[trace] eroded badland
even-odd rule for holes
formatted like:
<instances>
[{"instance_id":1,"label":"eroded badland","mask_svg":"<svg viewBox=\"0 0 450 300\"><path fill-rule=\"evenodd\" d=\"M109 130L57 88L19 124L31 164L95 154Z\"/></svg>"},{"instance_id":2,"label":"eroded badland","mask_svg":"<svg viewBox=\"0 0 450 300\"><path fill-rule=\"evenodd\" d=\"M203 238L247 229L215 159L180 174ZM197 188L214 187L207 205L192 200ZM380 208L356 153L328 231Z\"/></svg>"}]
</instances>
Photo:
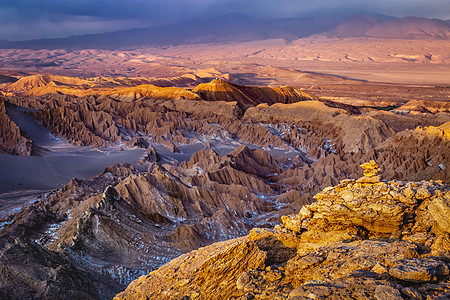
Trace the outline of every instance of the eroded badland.
<instances>
[{"instance_id":1,"label":"eroded badland","mask_svg":"<svg viewBox=\"0 0 450 300\"><path fill-rule=\"evenodd\" d=\"M227 43L189 44L164 47L134 47L113 50L87 49L0 49L0 298L25 299L35 298L50 299L236 299L445 299L450 297L449 267L450 253L450 58L448 32L441 23L426 23L427 35L413 31L409 37L394 30L396 20L369 26L363 36L344 23L328 33L293 40L273 39Z\"/></svg>"}]
</instances>

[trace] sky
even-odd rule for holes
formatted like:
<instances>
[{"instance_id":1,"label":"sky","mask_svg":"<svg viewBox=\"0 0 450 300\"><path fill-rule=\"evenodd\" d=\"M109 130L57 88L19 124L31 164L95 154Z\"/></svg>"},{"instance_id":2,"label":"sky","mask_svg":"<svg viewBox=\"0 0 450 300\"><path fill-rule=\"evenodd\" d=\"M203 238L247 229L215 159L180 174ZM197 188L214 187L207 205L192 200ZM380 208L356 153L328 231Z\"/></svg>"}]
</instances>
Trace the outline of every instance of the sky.
<instances>
[{"instance_id":1,"label":"sky","mask_svg":"<svg viewBox=\"0 0 450 300\"><path fill-rule=\"evenodd\" d=\"M141 28L169 23L175 23L187 20L221 15L236 12L260 18L280 18L305 16L313 16L319 13L329 12L346 13L371 12L400 17L407 16L417 16L431 18L450 19L450 0L0 0L0 39L17 40L63 37L82 34L114 31L135 28Z\"/></svg>"}]
</instances>

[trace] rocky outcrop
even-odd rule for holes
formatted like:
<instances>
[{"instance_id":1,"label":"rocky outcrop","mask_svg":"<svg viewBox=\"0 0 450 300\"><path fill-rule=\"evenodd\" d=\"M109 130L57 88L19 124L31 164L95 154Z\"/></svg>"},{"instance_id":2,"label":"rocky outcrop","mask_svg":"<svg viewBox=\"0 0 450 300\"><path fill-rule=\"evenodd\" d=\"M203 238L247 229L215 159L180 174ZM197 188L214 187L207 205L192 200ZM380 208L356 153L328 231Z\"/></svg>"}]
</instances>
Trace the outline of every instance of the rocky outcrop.
<instances>
[{"instance_id":1,"label":"rocky outcrop","mask_svg":"<svg viewBox=\"0 0 450 300\"><path fill-rule=\"evenodd\" d=\"M33 298L52 299L58 298L95 299L109 298L119 291L120 287L110 278L93 273L82 265L83 260L75 260L66 252L53 242L73 235L77 227L77 221L85 211L99 203L97 209L104 210L101 199L96 199L95 195L102 192L109 185L114 185L136 171L131 165L115 165L105 169L103 173L88 180L80 180L75 178L62 188L42 197L36 202L25 206L18 212L9 217L9 222L1 219L0 238L0 294L5 299L29 299ZM69 231L56 232L60 228L67 224L72 224ZM106 196L112 195L108 191Z\"/></svg>"},{"instance_id":2,"label":"rocky outcrop","mask_svg":"<svg viewBox=\"0 0 450 300\"><path fill-rule=\"evenodd\" d=\"M394 110L399 113L412 113L416 114L421 113L431 113L435 114L440 113L450 113L450 102L432 101L416 100L412 100Z\"/></svg>"},{"instance_id":3,"label":"rocky outcrop","mask_svg":"<svg viewBox=\"0 0 450 300\"><path fill-rule=\"evenodd\" d=\"M21 78L10 85L9 84L8 91L9 91L17 93L25 92L33 88L45 86L52 82L52 78L50 76L46 75L32 75L30 76L26 76Z\"/></svg>"},{"instance_id":4,"label":"rocky outcrop","mask_svg":"<svg viewBox=\"0 0 450 300\"><path fill-rule=\"evenodd\" d=\"M77 268L72 262L62 255L58 253L50 251L32 241L17 238L13 241L4 243L4 237L0 242L2 245L0 252L0 296L4 299L30 299L34 298L45 299L97 299L112 296L111 287L100 281L95 279L92 275Z\"/></svg>"},{"instance_id":5,"label":"rocky outcrop","mask_svg":"<svg viewBox=\"0 0 450 300\"><path fill-rule=\"evenodd\" d=\"M135 137L130 140L125 142L124 145L128 147L146 148L148 148L151 146L149 142L144 138L140 137Z\"/></svg>"},{"instance_id":6,"label":"rocky outcrop","mask_svg":"<svg viewBox=\"0 0 450 300\"><path fill-rule=\"evenodd\" d=\"M198 95L180 87L181 86L190 86L209 81L214 78L222 78L233 81L234 77L229 74L223 74L216 70L212 69L201 69L194 71L194 75L190 71L186 74L170 77L127 77L95 77L87 78L50 75L44 75L38 74L20 77L16 77L0 75L0 84L4 84L0 88L5 90L6 94L10 93L14 95L40 96L48 94L56 95L59 94L71 95L81 97L96 95L108 95L124 101L130 101L143 97L147 97L155 99L199 99Z\"/></svg>"},{"instance_id":7,"label":"rocky outcrop","mask_svg":"<svg viewBox=\"0 0 450 300\"><path fill-rule=\"evenodd\" d=\"M208 101L200 100L195 101L183 100L179 100L175 101L167 101L162 104L163 106L175 111L187 113L198 119L207 118L211 117L214 118L218 118L222 117L230 119L238 119L242 114L242 110L237 104L237 102L215 101L213 104Z\"/></svg>"},{"instance_id":8,"label":"rocky outcrop","mask_svg":"<svg viewBox=\"0 0 450 300\"><path fill-rule=\"evenodd\" d=\"M33 146L33 142L25 136L24 132L21 131L17 124L12 121L9 116L7 112L7 102L0 100L0 153L5 153L14 155L27 156L31 155Z\"/></svg>"},{"instance_id":9,"label":"rocky outcrop","mask_svg":"<svg viewBox=\"0 0 450 300\"><path fill-rule=\"evenodd\" d=\"M393 130L389 125L409 118L406 128L414 128L412 117L383 111L383 117L371 111L325 101L307 100L289 104L262 104L244 109L233 95L249 97L265 93L266 89L234 86L230 93L237 93L220 101L135 98L131 101L96 95L81 97L56 94L10 100L37 111L32 114L56 135L65 137L75 144L102 147L114 144L129 147L147 148L139 171L130 166L115 166L89 180L74 179L63 189L43 197L6 221L1 220L3 234L13 237L25 237L73 262L76 268L123 288L132 280L157 268L183 253L220 241L243 236L256 226L266 228L252 231L249 237L238 241L229 253L243 252L256 260L254 265L239 256L242 266L236 266L236 261L228 262L225 254L217 266L205 247L197 253L212 260L199 273L193 269L185 290L209 293L211 286L220 291L221 286L208 280L216 271L221 273L220 280L230 283L220 297L250 297L274 290L281 296L301 297L309 292L339 297L354 296L362 290L369 295L403 295L429 292L402 286L405 290L396 288L397 281L428 285L428 278L441 282L446 273L444 265L449 241L446 216L448 211L443 184L418 181L432 179L450 183L448 124L441 125L438 118L422 123L437 125L405 130L402 125ZM364 257L364 248L374 248L373 256L353 260L355 251ZM283 218L284 225L271 230L281 217L299 211L300 215ZM317 195L318 202L309 206L313 195L327 186L336 186ZM338 264L341 259L355 262L347 271ZM294 91L267 91L277 101L286 101L274 94ZM187 158L189 151L202 145L206 148ZM202 281L197 287L189 285L198 274ZM369 160L380 162L364 164L364 175L358 165ZM412 270L416 265L418 274L408 277ZM397 256L385 251L400 251L403 255ZM236 270L236 274L225 274L225 269ZM354 272L367 274L355 278ZM345 282L345 289L335 288ZM101 195L108 186L108 195ZM419 183L404 183L408 179ZM334 254L339 260L329 260Z\"/></svg>"},{"instance_id":10,"label":"rocky outcrop","mask_svg":"<svg viewBox=\"0 0 450 300\"><path fill-rule=\"evenodd\" d=\"M445 111L437 112L432 118L416 117L410 113L400 114L362 109L325 100L293 98L300 91L283 88L256 87L235 85L218 80L205 85L205 90L223 90L228 95L221 101L193 100L171 99L171 88L161 88L166 98L155 99L144 97L127 102L106 95L102 96L77 97L57 94L10 100L37 111L33 115L55 135L62 136L76 145L92 145L98 147L125 143L133 147L137 140L167 145L171 151L176 152L179 145L194 143L208 144L210 140L254 145L267 150L298 151L302 154L300 159L306 167L292 171L308 191L316 191L328 184L335 184L346 176L356 176L352 166L371 159L387 162L392 166L382 166L387 170L386 177L402 180L445 179L445 167L445 150L435 154L437 142L433 142L431 154L440 157L431 163L424 147L415 147L413 139L419 139L419 143L427 143L424 139L407 133L406 129L415 128L417 124L432 125L438 128L449 116ZM235 97L257 99L257 103L244 108ZM333 171L320 176L308 175L328 167L331 160ZM403 146L402 139L411 144L408 148ZM414 156L423 156L423 159L411 161ZM439 104L430 104L430 107L446 107ZM284 93L290 96L282 100ZM59 81L69 82L67 78ZM119 81L112 81L116 86ZM334 161L341 166L336 167Z\"/></svg>"},{"instance_id":11,"label":"rocky outcrop","mask_svg":"<svg viewBox=\"0 0 450 300\"><path fill-rule=\"evenodd\" d=\"M215 242L243 236L256 224L266 227L280 219L280 210L289 213L308 201L297 194L283 195L279 203L277 193L271 186L270 179L273 172L282 172L278 161L263 150L241 146L227 155L220 156L211 149L198 151L191 160L180 165L160 164L148 161L148 171L139 171L128 165L114 166L89 180L73 179L67 186L35 203L33 208L25 207L1 233L12 238L18 236L32 238L41 246L61 254L63 258L74 262L75 267L122 289L132 280L158 267L181 254ZM150 160L159 158L158 153L150 146L147 154Z\"/></svg>"},{"instance_id":12,"label":"rocky outcrop","mask_svg":"<svg viewBox=\"0 0 450 300\"><path fill-rule=\"evenodd\" d=\"M450 244L443 242L449 239L450 227L443 216L450 207L450 188L442 183L430 181L414 182L386 181L381 178L379 166L372 161L363 165L364 176L356 180L345 180L336 186L327 188L315 196L316 202L303 207L298 214L282 217L282 224L272 229L253 229L248 236L203 248L184 255L132 283L125 291L117 295L115 299L171 299L175 298L204 299L211 297L209 287L214 286L214 296L223 299L302 299L319 298L340 299L347 298L392 299L438 297L445 298L450 296L449 271ZM244 258L238 253L245 253Z\"/></svg>"},{"instance_id":13,"label":"rocky outcrop","mask_svg":"<svg viewBox=\"0 0 450 300\"><path fill-rule=\"evenodd\" d=\"M160 156L152 145L149 145L143 156L141 157L137 163L139 164L137 165L142 165L146 163L148 163L159 162L161 158Z\"/></svg>"},{"instance_id":14,"label":"rocky outcrop","mask_svg":"<svg viewBox=\"0 0 450 300\"><path fill-rule=\"evenodd\" d=\"M326 235L334 238L342 234L354 234L353 238L360 237L370 238L375 237L403 237L412 236L417 233L417 226L425 226L428 231L434 226L434 231L438 232L440 227L435 223L436 219L427 214L428 220L423 214L424 209L428 214L437 203L441 203L446 196L442 196L442 190L447 194L447 187L439 183L431 182L414 183L410 182L406 183L395 181L388 182L382 181L377 173L378 164L371 162L363 165L365 176L355 180L345 180L335 187L327 189L314 196L318 201L302 209L297 217L282 217L285 227L294 229L293 224L298 228L307 229L304 236L306 244L310 242L307 238L310 232L315 233L315 237L320 239L315 226L322 229L324 224L328 224L329 228L323 235L322 242L326 243ZM419 220L418 224L414 224L415 220ZM299 218L302 220L300 225Z\"/></svg>"},{"instance_id":15,"label":"rocky outcrop","mask_svg":"<svg viewBox=\"0 0 450 300\"><path fill-rule=\"evenodd\" d=\"M58 135L66 138L72 143L79 146L90 145L97 147L106 147L108 142L117 142L121 141L120 132L113 119L110 115L104 112L93 111L88 108L79 107L77 111L67 107L63 107L35 113L32 115L52 132Z\"/></svg>"},{"instance_id":16,"label":"rocky outcrop","mask_svg":"<svg viewBox=\"0 0 450 300\"><path fill-rule=\"evenodd\" d=\"M374 159L382 163L385 176L391 179L404 179L417 181L430 179L437 180L441 180L445 183L450 184L450 169L446 167L450 164L450 151L449 130L449 122L436 127L430 126L425 128L419 127L413 130L406 130L399 133L384 142L363 157L364 160Z\"/></svg>"},{"instance_id":17,"label":"rocky outcrop","mask_svg":"<svg viewBox=\"0 0 450 300\"><path fill-rule=\"evenodd\" d=\"M260 149L251 149L244 145L237 148L225 156L219 156L213 149L205 149L195 153L188 162L182 162L180 166L184 168L192 168L199 167L204 171L215 172L226 166L230 166L239 171L258 176L264 177L281 171L277 161L269 154L265 151Z\"/></svg>"},{"instance_id":18,"label":"rocky outcrop","mask_svg":"<svg viewBox=\"0 0 450 300\"><path fill-rule=\"evenodd\" d=\"M287 104L275 104L271 106L263 104L248 109L244 116L244 120L255 122L282 123L289 123L301 128L307 125L321 129L324 140L325 139L336 141L335 144L341 145L343 151L350 153L356 153L362 151L369 151L386 139L395 134L393 130L384 123L369 116L357 115L350 114L347 110L340 108L333 108L320 101L304 101L299 103Z\"/></svg>"},{"instance_id":19,"label":"rocky outcrop","mask_svg":"<svg viewBox=\"0 0 450 300\"><path fill-rule=\"evenodd\" d=\"M251 106L255 106L261 103L273 104L276 103L292 103L304 100L310 100L315 99L315 97L305 92L289 87L281 87L277 88L244 86L230 83L220 79L215 79L209 83L200 84L192 91L199 95L201 99L209 101L236 101L240 107L245 109Z\"/></svg>"},{"instance_id":20,"label":"rocky outcrop","mask_svg":"<svg viewBox=\"0 0 450 300\"><path fill-rule=\"evenodd\" d=\"M174 143L170 141L166 141L162 143L165 147L166 146L171 153L180 153L180 151Z\"/></svg>"},{"instance_id":21,"label":"rocky outcrop","mask_svg":"<svg viewBox=\"0 0 450 300\"><path fill-rule=\"evenodd\" d=\"M172 99L177 100L182 99L197 100L201 98L198 95L185 89L174 87L158 87L154 85L140 85L140 86L123 89L114 92L111 96L122 101L132 101L140 98L145 97L153 99Z\"/></svg>"}]
</instances>

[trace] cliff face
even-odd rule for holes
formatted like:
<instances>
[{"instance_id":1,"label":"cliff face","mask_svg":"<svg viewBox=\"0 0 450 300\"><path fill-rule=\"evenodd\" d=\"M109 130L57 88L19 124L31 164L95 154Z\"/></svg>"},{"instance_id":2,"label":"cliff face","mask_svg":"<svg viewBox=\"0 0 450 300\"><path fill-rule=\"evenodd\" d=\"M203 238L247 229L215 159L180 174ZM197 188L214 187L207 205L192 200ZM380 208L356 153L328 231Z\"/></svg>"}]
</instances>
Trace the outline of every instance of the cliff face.
<instances>
[{"instance_id":1,"label":"cliff face","mask_svg":"<svg viewBox=\"0 0 450 300\"><path fill-rule=\"evenodd\" d=\"M33 114L34 117L41 122L43 126L47 128L52 132L59 136L63 136L73 144L80 146L91 145L97 147L106 147L108 144L121 141L119 130L114 121L111 115L101 111L94 111L81 106L76 109L68 107L62 107L39 112Z\"/></svg>"},{"instance_id":2,"label":"cliff face","mask_svg":"<svg viewBox=\"0 0 450 300\"><path fill-rule=\"evenodd\" d=\"M7 112L6 106L6 102L0 100L0 153L5 153L14 155L27 156L31 155L33 142L29 139L25 137L23 132L21 132L20 128L10 118Z\"/></svg>"},{"instance_id":3,"label":"cliff face","mask_svg":"<svg viewBox=\"0 0 450 300\"><path fill-rule=\"evenodd\" d=\"M301 299L393 299L437 297L445 298L450 296L449 268L448 261L450 257L450 224L447 219L450 208L450 190L448 186L433 181L411 182L390 181L382 180L376 162L363 164L364 176L356 180L345 180L336 186L327 188L315 196L317 202L303 207L298 214L282 217L282 224L272 229L253 229L248 236L198 249L174 260L155 271L134 281L125 291L117 295L115 299L171 299L184 297L191 299L272 299L276 298Z\"/></svg>"}]
</instances>

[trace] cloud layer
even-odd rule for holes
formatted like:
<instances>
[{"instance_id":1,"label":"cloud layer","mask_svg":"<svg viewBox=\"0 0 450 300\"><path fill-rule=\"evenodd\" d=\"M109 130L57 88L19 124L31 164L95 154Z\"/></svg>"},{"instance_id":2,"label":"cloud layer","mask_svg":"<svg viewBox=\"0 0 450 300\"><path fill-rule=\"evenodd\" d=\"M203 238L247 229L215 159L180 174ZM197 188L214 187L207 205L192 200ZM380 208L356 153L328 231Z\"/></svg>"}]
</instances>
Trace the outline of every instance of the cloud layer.
<instances>
[{"instance_id":1,"label":"cloud layer","mask_svg":"<svg viewBox=\"0 0 450 300\"><path fill-rule=\"evenodd\" d=\"M78 34L114 31L124 29L152 26L167 23L174 23L196 18L202 18L236 12L260 18L276 18L309 16L325 12L329 13L348 14L360 12L370 12L396 16L407 16L412 15L433 18L450 19L450 0L350 0L234 0L79 0L75 1L71 0L0 0L0 39L18 40L40 38L65 37Z\"/></svg>"}]
</instances>

